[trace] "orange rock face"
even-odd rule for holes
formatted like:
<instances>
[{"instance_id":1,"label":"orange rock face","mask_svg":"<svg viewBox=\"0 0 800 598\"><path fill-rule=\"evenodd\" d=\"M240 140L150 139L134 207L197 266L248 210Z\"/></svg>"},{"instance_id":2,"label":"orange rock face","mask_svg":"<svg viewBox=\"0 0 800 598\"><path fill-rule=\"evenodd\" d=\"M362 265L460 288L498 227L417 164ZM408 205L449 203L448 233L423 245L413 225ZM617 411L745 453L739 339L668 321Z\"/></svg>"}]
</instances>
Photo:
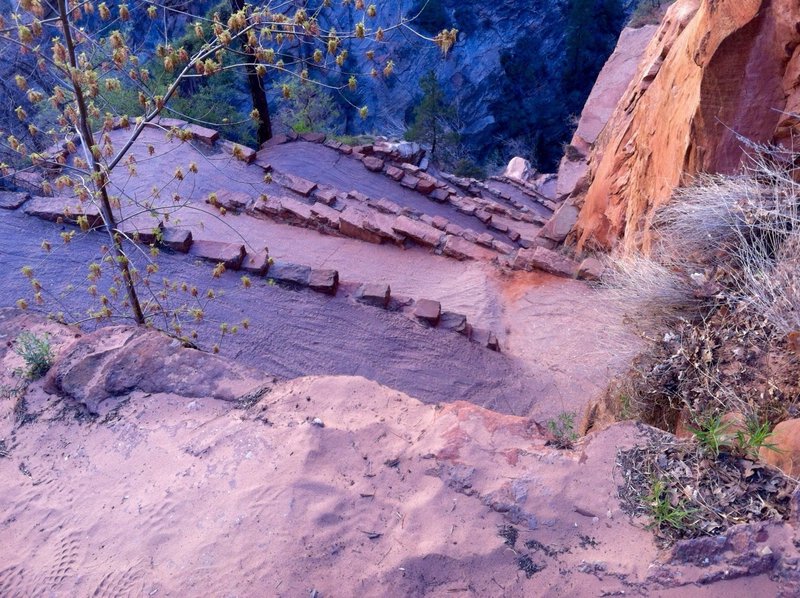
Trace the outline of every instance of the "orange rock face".
<instances>
[{"instance_id":1,"label":"orange rock face","mask_svg":"<svg viewBox=\"0 0 800 598\"><path fill-rule=\"evenodd\" d=\"M590 165L592 179L573 235L580 248L610 249L622 239L625 249L648 248L651 242L649 227L655 209L670 199L673 190L700 172L729 173L738 170L747 151L738 136L761 142L790 142L800 120L786 113L800 108L800 4L794 0L679 0L670 9L646 51L633 80L595 146Z\"/></svg>"},{"instance_id":2,"label":"orange rock face","mask_svg":"<svg viewBox=\"0 0 800 598\"><path fill-rule=\"evenodd\" d=\"M800 419L791 419L777 424L767 442L771 447L761 447L759 454L760 459L764 462L779 468L788 476L797 477L800 473Z\"/></svg>"}]
</instances>

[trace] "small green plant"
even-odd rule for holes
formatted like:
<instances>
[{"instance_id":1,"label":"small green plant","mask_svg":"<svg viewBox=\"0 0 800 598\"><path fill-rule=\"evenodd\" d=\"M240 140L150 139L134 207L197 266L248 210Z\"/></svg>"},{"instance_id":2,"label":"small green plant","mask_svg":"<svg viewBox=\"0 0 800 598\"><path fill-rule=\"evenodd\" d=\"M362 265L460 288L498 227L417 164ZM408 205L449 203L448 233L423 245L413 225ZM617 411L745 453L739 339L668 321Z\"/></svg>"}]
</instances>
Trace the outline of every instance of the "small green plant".
<instances>
[{"instance_id":1,"label":"small green plant","mask_svg":"<svg viewBox=\"0 0 800 598\"><path fill-rule=\"evenodd\" d=\"M747 422L746 430L741 430L736 432L735 447L737 452L745 457L758 460L759 450L763 447L777 452L779 450L775 444L767 441L772 434L771 426L769 422L759 422L759 420L751 417Z\"/></svg>"},{"instance_id":2,"label":"small green plant","mask_svg":"<svg viewBox=\"0 0 800 598\"><path fill-rule=\"evenodd\" d=\"M47 335L38 336L29 332L22 332L16 339L14 350L17 354L23 358L26 366L22 373L30 380L35 380L43 376L50 368L53 362L53 354L49 336Z\"/></svg>"},{"instance_id":3,"label":"small green plant","mask_svg":"<svg viewBox=\"0 0 800 598\"><path fill-rule=\"evenodd\" d=\"M730 427L730 422L724 421L722 416L718 414L707 419L697 428L690 428L690 430L695 436L700 444L704 447L716 458L719 456L721 448L729 444L729 436L727 432Z\"/></svg>"},{"instance_id":4,"label":"small green plant","mask_svg":"<svg viewBox=\"0 0 800 598\"><path fill-rule=\"evenodd\" d=\"M553 438L548 443L560 449L569 449L573 448L574 442L578 436L574 430L574 413L566 412L561 412L556 419L547 420L546 426Z\"/></svg>"},{"instance_id":5,"label":"small green plant","mask_svg":"<svg viewBox=\"0 0 800 598\"><path fill-rule=\"evenodd\" d=\"M653 482L650 493L645 499L652 519L651 527L660 528L667 526L677 531L681 531L687 526L688 520L692 515L693 510L686 507L683 500L678 500L675 505L669 496L667 484L663 480L656 478Z\"/></svg>"}]
</instances>

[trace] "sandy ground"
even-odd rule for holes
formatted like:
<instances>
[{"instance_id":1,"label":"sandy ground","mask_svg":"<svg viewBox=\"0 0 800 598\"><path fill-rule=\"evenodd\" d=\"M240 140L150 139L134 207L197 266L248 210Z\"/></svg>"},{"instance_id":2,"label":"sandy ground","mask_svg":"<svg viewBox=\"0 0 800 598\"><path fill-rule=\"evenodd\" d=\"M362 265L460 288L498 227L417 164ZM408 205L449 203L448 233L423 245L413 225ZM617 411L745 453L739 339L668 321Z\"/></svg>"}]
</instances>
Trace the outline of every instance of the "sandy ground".
<instances>
[{"instance_id":1,"label":"sandy ground","mask_svg":"<svg viewBox=\"0 0 800 598\"><path fill-rule=\"evenodd\" d=\"M359 377L317 377L260 385L262 397L246 407L189 395L165 379L162 392L132 391L117 409L96 420L75 419L71 400L45 394L39 381L27 391L26 424L18 421L11 398L0 401L0 435L5 443L0 465L0 596L453 596L589 596L614 595L743 597L775 595L782 588L764 575L706 586L685 585L716 569L686 569L665 564L648 531L620 512L612 474L616 450L635 442L639 431L629 423L586 438L575 452L551 450L527 419L501 415L461 402L439 409ZM113 329L97 339L77 339L91 354L101 342L107 348L121 332ZM3 345L0 354L4 384L20 360ZM0 336L11 336L20 324L0 312ZM91 387L107 374L100 363L87 361ZM73 342L70 332L46 324L57 345ZM510 525L519 536L508 542L499 534ZM58 364L53 373L66 376L71 366ZM655 578L673 579L665 590ZM779 550L777 533L769 545ZM27 328L44 329L25 319ZM203 359L196 374L203 379Z\"/></svg>"}]
</instances>

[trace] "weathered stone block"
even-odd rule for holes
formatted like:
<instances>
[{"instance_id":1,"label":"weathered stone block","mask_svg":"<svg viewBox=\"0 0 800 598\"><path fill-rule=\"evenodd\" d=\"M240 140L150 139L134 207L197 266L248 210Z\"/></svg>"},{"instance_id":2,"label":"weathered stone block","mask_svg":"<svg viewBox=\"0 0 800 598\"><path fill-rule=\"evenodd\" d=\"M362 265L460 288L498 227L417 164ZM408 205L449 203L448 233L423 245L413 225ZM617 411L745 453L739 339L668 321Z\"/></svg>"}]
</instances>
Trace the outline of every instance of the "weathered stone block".
<instances>
[{"instance_id":1,"label":"weathered stone block","mask_svg":"<svg viewBox=\"0 0 800 598\"><path fill-rule=\"evenodd\" d=\"M311 268L307 266L299 265L281 261L274 261L270 266L268 273L268 278L281 283L286 283L304 286L308 286L311 273Z\"/></svg>"},{"instance_id":2,"label":"weathered stone block","mask_svg":"<svg viewBox=\"0 0 800 598\"><path fill-rule=\"evenodd\" d=\"M194 124L190 124L185 127L185 130L192 134L193 138L197 139L202 142L208 145L213 145L219 138L219 132L209 128Z\"/></svg>"},{"instance_id":3,"label":"weathered stone block","mask_svg":"<svg viewBox=\"0 0 800 598\"><path fill-rule=\"evenodd\" d=\"M384 161L377 157L373 156L365 156L362 162L367 169L372 172L379 172L383 170L384 166Z\"/></svg>"},{"instance_id":4,"label":"weathered stone block","mask_svg":"<svg viewBox=\"0 0 800 598\"><path fill-rule=\"evenodd\" d=\"M388 308L391 297L391 290L389 284L379 283L368 283L361 286L357 292L356 297L358 301L370 305L383 308Z\"/></svg>"},{"instance_id":5,"label":"weathered stone block","mask_svg":"<svg viewBox=\"0 0 800 598\"><path fill-rule=\"evenodd\" d=\"M190 255L206 260L218 263L223 263L228 270L239 270L246 254L244 245L233 243L229 243L224 241L202 240L194 240L189 251Z\"/></svg>"},{"instance_id":6,"label":"weathered stone block","mask_svg":"<svg viewBox=\"0 0 800 598\"><path fill-rule=\"evenodd\" d=\"M254 274L258 276L262 276L266 274L269 268L269 253L268 248L265 248L260 251L250 252L247 253L241 265L241 270Z\"/></svg>"},{"instance_id":7,"label":"weathered stone block","mask_svg":"<svg viewBox=\"0 0 800 598\"><path fill-rule=\"evenodd\" d=\"M421 299L416 302L413 313L416 319L427 325L434 326L438 325L441 315L441 304L437 301L426 299Z\"/></svg>"},{"instance_id":8,"label":"weathered stone block","mask_svg":"<svg viewBox=\"0 0 800 598\"><path fill-rule=\"evenodd\" d=\"M422 222L412 220L405 216L399 216L391 227L397 232L423 245L433 247L438 245L442 237L442 232L431 226Z\"/></svg>"},{"instance_id":9,"label":"weathered stone block","mask_svg":"<svg viewBox=\"0 0 800 598\"><path fill-rule=\"evenodd\" d=\"M171 227L162 229L161 244L168 249L182 253L187 253L191 247L193 240L192 234L189 230Z\"/></svg>"},{"instance_id":10,"label":"weathered stone block","mask_svg":"<svg viewBox=\"0 0 800 598\"><path fill-rule=\"evenodd\" d=\"M313 269L309 276L308 286L315 291L331 295L335 295L339 284L339 275L336 270L326 269Z\"/></svg>"}]
</instances>

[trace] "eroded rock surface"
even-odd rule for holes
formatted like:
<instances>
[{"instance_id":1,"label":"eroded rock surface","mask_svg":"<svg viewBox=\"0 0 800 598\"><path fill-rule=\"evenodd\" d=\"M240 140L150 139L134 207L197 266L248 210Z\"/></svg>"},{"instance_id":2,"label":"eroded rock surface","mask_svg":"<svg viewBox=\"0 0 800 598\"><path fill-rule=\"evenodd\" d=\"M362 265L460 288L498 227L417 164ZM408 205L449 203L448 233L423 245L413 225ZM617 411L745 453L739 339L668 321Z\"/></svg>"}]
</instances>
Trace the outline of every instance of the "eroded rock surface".
<instances>
[{"instance_id":1,"label":"eroded rock surface","mask_svg":"<svg viewBox=\"0 0 800 598\"><path fill-rule=\"evenodd\" d=\"M231 364L184 350L177 367L185 378L208 381L206 370L215 373L215 385L231 388L256 384L233 403L197 395L161 373L176 366L170 338L118 328L109 334L74 338L75 330L4 312L0 321L6 333L14 323L51 332L59 358L54 372L81 373L92 388L108 388L111 365L138 380L124 390L128 400L105 417L86 423L67 416L72 398L45 393L39 381L26 394L26 424L20 425L12 401L0 402L0 437L8 441L0 466L0 542L15 549L5 554L0 581L0 595L117 595L124 593L176 596L188 593L293 596L301 594L380 596L389 588L398 596L445 595L466 590L482 596L563 595L589 596L605 593L689 592L694 596L774 594L791 591L791 527L769 526L731 532L721 543L686 545L660 557L650 533L621 512L614 475L617 449L634 444L646 429L623 423L587 437L571 452L547 447L547 431L531 419L500 414L459 400L442 408L424 403L360 377L309 377L281 383L265 376L253 381ZM151 388L134 372L145 345ZM4 384L15 354L5 349L0 355ZM735 587L724 586L728 570L742 577ZM697 567L698 554L710 559Z\"/></svg>"},{"instance_id":2,"label":"eroded rock surface","mask_svg":"<svg viewBox=\"0 0 800 598\"><path fill-rule=\"evenodd\" d=\"M796 118L790 115L800 103L797 72L800 67L800 6L792 0L678 0L670 9L639 64L638 70L597 143L591 158L591 181L575 231L579 247L611 248L622 237L627 249L650 244L649 226L654 210L668 200L675 188L700 172L729 173L738 170L747 151L739 136L758 142L777 142L790 145L795 134Z\"/></svg>"}]
</instances>

